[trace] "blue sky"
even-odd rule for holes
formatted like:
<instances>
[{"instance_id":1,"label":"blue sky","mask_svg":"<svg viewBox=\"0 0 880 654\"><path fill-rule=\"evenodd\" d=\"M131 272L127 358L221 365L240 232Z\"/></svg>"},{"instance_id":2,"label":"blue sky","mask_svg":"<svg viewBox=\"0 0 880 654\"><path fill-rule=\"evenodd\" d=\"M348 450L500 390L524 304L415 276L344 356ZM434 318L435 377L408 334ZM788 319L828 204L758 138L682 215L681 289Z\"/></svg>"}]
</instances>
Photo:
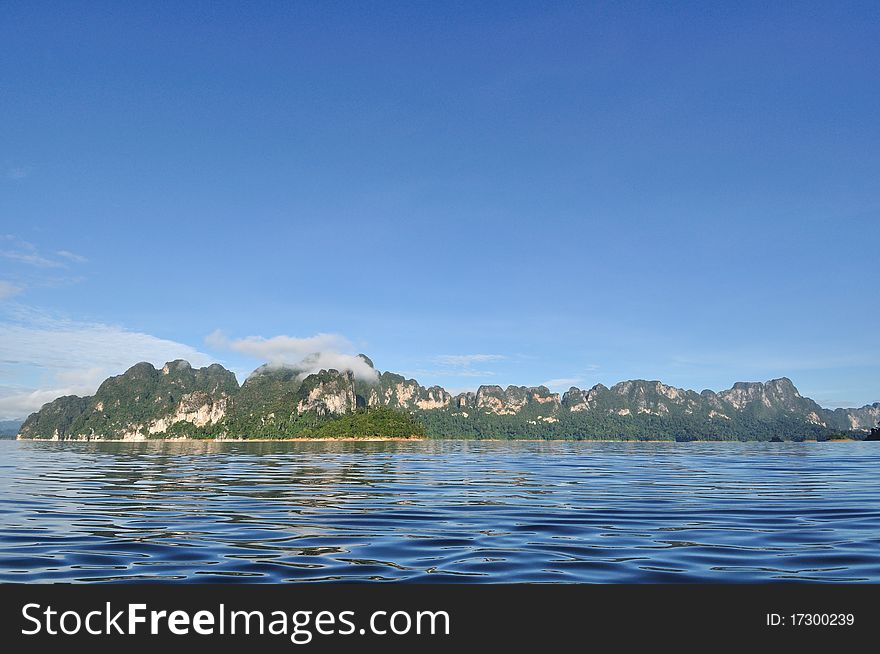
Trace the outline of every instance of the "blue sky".
<instances>
[{"instance_id":1,"label":"blue sky","mask_svg":"<svg viewBox=\"0 0 880 654\"><path fill-rule=\"evenodd\" d=\"M875 3L593 3L158 3L154 5L4 2L0 12L0 418L24 415L60 392L91 393L102 378L145 358L158 363L181 355L199 364L219 360L243 377L263 360L295 358L313 348L328 352L328 362L364 350L378 366L457 390L485 383L548 384L556 390L638 377L700 390L785 375L824 406L852 406L880 400L880 267L880 7Z\"/></svg>"}]
</instances>

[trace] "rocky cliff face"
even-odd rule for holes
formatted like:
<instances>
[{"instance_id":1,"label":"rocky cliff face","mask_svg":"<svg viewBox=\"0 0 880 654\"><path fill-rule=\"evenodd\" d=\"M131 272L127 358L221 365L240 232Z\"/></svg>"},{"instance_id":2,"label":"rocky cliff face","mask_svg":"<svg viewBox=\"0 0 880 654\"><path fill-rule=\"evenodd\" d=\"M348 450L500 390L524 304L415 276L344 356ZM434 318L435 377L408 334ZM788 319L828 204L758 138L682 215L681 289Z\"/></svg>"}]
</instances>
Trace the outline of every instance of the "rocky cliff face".
<instances>
[{"instance_id":1,"label":"rocky cliff face","mask_svg":"<svg viewBox=\"0 0 880 654\"><path fill-rule=\"evenodd\" d=\"M612 409L620 415L645 414L657 416L668 416L675 413L689 415L699 410L702 404L702 398L695 392L668 386L658 381L635 380L618 383L610 388L606 396L611 396L607 401L614 405Z\"/></svg>"},{"instance_id":2,"label":"rocky cliff face","mask_svg":"<svg viewBox=\"0 0 880 654\"><path fill-rule=\"evenodd\" d=\"M550 392L545 386L532 387L518 386L509 386L505 389L496 385L485 385L479 387L474 397L473 408L489 414L500 415L516 415L528 410L539 411L548 414L557 412L561 405L559 394Z\"/></svg>"},{"instance_id":3,"label":"rocky cliff face","mask_svg":"<svg viewBox=\"0 0 880 654\"><path fill-rule=\"evenodd\" d=\"M424 388L417 381L389 372L380 374L376 384L367 384L360 389L368 406L385 406L396 409L407 410L431 410L448 408L452 402L452 395L439 386Z\"/></svg>"},{"instance_id":4,"label":"rocky cliff face","mask_svg":"<svg viewBox=\"0 0 880 654\"><path fill-rule=\"evenodd\" d=\"M315 373L296 367L261 366L239 388L233 374L218 364L195 370L186 361L172 361L159 370L147 363L137 364L123 374L105 381L93 397L61 397L30 416L20 428L19 438L76 439L138 439L189 434L243 437L261 435L291 434L364 407L385 407L422 417L434 436L505 434L545 437L587 437L598 434L625 437L630 433L751 438L751 434L816 437L834 432L869 432L880 420L880 403L854 409L827 410L801 395L788 378L760 382L738 382L729 390L696 392L669 386L658 381L632 380L609 387L598 384L585 391L573 386L561 397L544 387L486 385L454 396L440 386L424 387L414 380L389 372L377 374L374 382L355 379L351 371L325 370Z\"/></svg>"},{"instance_id":5,"label":"rocky cliff face","mask_svg":"<svg viewBox=\"0 0 880 654\"><path fill-rule=\"evenodd\" d=\"M305 377L298 394L301 399L297 402L296 409L298 414L313 412L318 416L339 415L355 411L357 404L353 374L349 371L339 371L332 369Z\"/></svg>"},{"instance_id":6,"label":"rocky cliff face","mask_svg":"<svg viewBox=\"0 0 880 654\"><path fill-rule=\"evenodd\" d=\"M608 388L601 384L598 384L588 390L582 390L576 387L571 387L567 392L563 394L561 402L562 406L573 413L588 411L597 407L602 398L609 392Z\"/></svg>"},{"instance_id":7,"label":"rocky cliff face","mask_svg":"<svg viewBox=\"0 0 880 654\"><path fill-rule=\"evenodd\" d=\"M830 426L843 431L851 430L862 431L868 431L880 424L880 402L853 409L846 409L840 408L832 411L824 410L824 415Z\"/></svg>"}]
</instances>

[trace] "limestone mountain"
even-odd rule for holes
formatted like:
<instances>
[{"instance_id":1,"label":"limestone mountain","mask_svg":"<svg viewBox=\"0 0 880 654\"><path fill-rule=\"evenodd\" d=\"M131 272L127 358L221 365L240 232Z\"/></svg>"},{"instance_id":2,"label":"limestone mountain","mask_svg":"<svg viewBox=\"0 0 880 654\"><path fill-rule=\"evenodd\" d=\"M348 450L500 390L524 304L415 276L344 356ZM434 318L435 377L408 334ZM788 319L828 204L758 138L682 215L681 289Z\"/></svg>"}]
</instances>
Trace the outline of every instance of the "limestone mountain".
<instances>
[{"instance_id":1,"label":"limestone mountain","mask_svg":"<svg viewBox=\"0 0 880 654\"><path fill-rule=\"evenodd\" d=\"M315 359L293 366L265 365L255 370L239 388L234 374L217 364L195 370L185 361L172 361L158 371L149 363L138 363L123 374L106 380L93 397L64 396L46 405L22 424L18 438L77 439L138 439L180 436L234 438L340 434L340 430L362 428L370 434L380 428L400 433L425 431L430 437L471 438L667 439L672 440L730 439L751 440L822 438L841 433L864 436L880 421L880 403L854 409L825 409L801 394L787 377L761 382L737 382L730 390L697 392L673 387L658 381L630 380L607 387L599 383L586 391L573 386L561 396L544 387L482 385L475 391L454 395L439 386L424 387L419 382L388 371L357 377L350 370L315 370ZM372 373L373 363L367 356L361 355ZM349 419L372 413L372 417Z\"/></svg>"},{"instance_id":2,"label":"limestone mountain","mask_svg":"<svg viewBox=\"0 0 880 654\"><path fill-rule=\"evenodd\" d=\"M453 399L452 395L439 386L423 387L415 380L411 379L407 380L403 376L389 372L384 372L379 375L376 383L371 384L364 382L359 383L358 389L367 406L385 406L400 410L423 410L444 409L450 407Z\"/></svg>"},{"instance_id":3,"label":"limestone mountain","mask_svg":"<svg viewBox=\"0 0 880 654\"><path fill-rule=\"evenodd\" d=\"M240 389L234 374L217 364L194 370L187 361L177 360L167 363L160 371L149 363L138 363L121 375L108 378L102 383L94 396L83 398L68 396L57 399L30 416L21 426L19 436L25 438L86 439L98 438L115 439L129 439L167 434L177 423L186 423L201 428L217 424L224 419L230 399Z\"/></svg>"},{"instance_id":4,"label":"limestone mountain","mask_svg":"<svg viewBox=\"0 0 880 654\"><path fill-rule=\"evenodd\" d=\"M864 432L872 429L880 423L880 401L860 408L851 409L839 408L832 411L825 410L825 418L829 427L842 431L853 431Z\"/></svg>"},{"instance_id":5,"label":"limestone mountain","mask_svg":"<svg viewBox=\"0 0 880 654\"><path fill-rule=\"evenodd\" d=\"M266 437L297 433L297 429L315 425L323 419L352 412L357 408L354 377L350 371L324 370L311 374L297 366L263 365L251 374L231 401L227 418L221 426L223 435L238 437L259 436Z\"/></svg>"},{"instance_id":6,"label":"limestone mountain","mask_svg":"<svg viewBox=\"0 0 880 654\"><path fill-rule=\"evenodd\" d=\"M32 414L24 421L19 429L17 438L22 439L37 438L59 440L64 440L70 438L73 432L71 426L84 415L91 399L70 395L60 397L55 400L44 405L39 411Z\"/></svg>"}]
</instances>

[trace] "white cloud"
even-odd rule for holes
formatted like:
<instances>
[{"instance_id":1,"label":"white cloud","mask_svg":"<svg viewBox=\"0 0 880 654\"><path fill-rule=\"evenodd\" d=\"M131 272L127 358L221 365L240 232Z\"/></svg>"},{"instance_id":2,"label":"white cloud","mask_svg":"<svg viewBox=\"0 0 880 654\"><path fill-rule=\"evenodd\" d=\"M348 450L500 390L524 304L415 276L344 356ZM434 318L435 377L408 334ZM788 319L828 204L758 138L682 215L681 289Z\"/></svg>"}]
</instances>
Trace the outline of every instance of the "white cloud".
<instances>
[{"instance_id":1,"label":"white cloud","mask_svg":"<svg viewBox=\"0 0 880 654\"><path fill-rule=\"evenodd\" d=\"M40 268L67 268L69 263L82 264L88 261L85 257L67 250L59 250L53 255L43 255L34 244L20 239L13 235L0 235L0 241L6 242L6 247L0 250L0 256L14 262Z\"/></svg>"},{"instance_id":2,"label":"white cloud","mask_svg":"<svg viewBox=\"0 0 880 654\"><path fill-rule=\"evenodd\" d=\"M18 306L17 311L8 312L10 320L0 324L0 362L6 375L14 375L22 381L15 386L0 387L0 417L22 417L59 396L72 394L83 395L92 394L103 379L111 375L120 374L139 361L148 361L157 366L174 359L185 359L197 367L212 363L209 356L188 345L113 325L68 320Z\"/></svg>"},{"instance_id":3,"label":"white cloud","mask_svg":"<svg viewBox=\"0 0 880 654\"><path fill-rule=\"evenodd\" d=\"M492 354L461 354L459 355L439 355L434 357L433 361L439 364L454 366L460 366L465 367L470 366L475 363L480 363L504 360L508 358L504 355Z\"/></svg>"},{"instance_id":4,"label":"white cloud","mask_svg":"<svg viewBox=\"0 0 880 654\"><path fill-rule=\"evenodd\" d=\"M585 382L590 375L588 374L596 371L601 367L597 364L589 364L584 366L579 366L581 372L576 372L568 377L551 378L545 381L540 384L551 389L562 390L567 390L572 386L576 386Z\"/></svg>"},{"instance_id":5,"label":"white cloud","mask_svg":"<svg viewBox=\"0 0 880 654\"><path fill-rule=\"evenodd\" d=\"M22 291L22 287L5 280L0 280L0 300L7 299L16 295Z\"/></svg>"},{"instance_id":6,"label":"white cloud","mask_svg":"<svg viewBox=\"0 0 880 654\"><path fill-rule=\"evenodd\" d=\"M566 390L572 386L573 386L584 381L583 377L571 377L569 378L555 378L542 382L542 385L552 389L564 388Z\"/></svg>"},{"instance_id":7,"label":"white cloud","mask_svg":"<svg viewBox=\"0 0 880 654\"><path fill-rule=\"evenodd\" d=\"M228 349L241 353L272 363L295 363L310 354L324 350L336 350L349 348L350 344L344 337L334 334L320 333L314 336L302 338L281 335L268 338L253 336L232 340L228 339L219 328L207 336L205 340L208 345L221 349Z\"/></svg>"},{"instance_id":8,"label":"white cloud","mask_svg":"<svg viewBox=\"0 0 880 654\"><path fill-rule=\"evenodd\" d=\"M14 250L4 250L0 252L0 256L13 261L42 268L59 268L65 265L58 261L49 259L34 252Z\"/></svg>"},{"instance_id":9,"label":"white cloud","mask_svg":"<svg viewBox=\"0 0 880 654\"><path fill-rule=\"evenodd\" d=\"M118 326L95 323L83 323L60 319L53 325L45 325L36 328L20 325L0 324L0 362L13 365L31 365L54 370L78 370L97 367L117 369L141 361L159 363L178 358L188 359L193 365L207 365L211 363L210 357L189 346L143 333L130 331Z\"/></svg>"},{"instance_id":10,"label":"white cloud","mask_svg":"<svg viewBox=\"0 0 880 654\"><path fill-rule=\"evenodd\" d=\"M56 254L75 263L87 263L88 259L81 255L71 252L67 250L58 250Z\"/></svg>"},{"instance_id":11,"label":"white cloud","mask_svg":"<svg viewBox=\"0 0 880 654\"><path fill-rule=\"evenodd\" d=\"M259 336L252 336L236 339L229 339L219 329L206 336L205 341L208 346L220 350L228 350L244 354L273 365L295 365L304 371L304 375L313 373L323 369L351 370L356 378L368 381L375 381L378 373L356 354L350 341L341 335L321 333L308 337L297 337L282 335L267 338Z\"/></svg>"},{"instance_id":12,"label":"white cloud","mask_svg":"<svg viewBox=\"0 0 880 654\"><path fill-rule=\"evenodd\" d=\"M19 393L9 393L8 388L0 387L0 419L16 419L25 418L45 404L65 395L77 394L74 390L63 388L41 390Z\"/></svg>"},{"instance_id":13,"label":"white cloud","mask_svg":"<svg viewBox=\"0 0 880 654\"><path fill-rule=\"evenodd\" d=\"M471 368L445 368L441 369L421 369L415 370L406 374L417 379L421 377L432 379L442 377L456 377L479 378L494 376L498 373L493 371L483 370L479 370Z\"/></svg>"},{"instance_id":14,"label":"white cloud","mask_svg":"<svg viewBox=\"0 0 880 654\"><path fill-rule=\"evenodd\" d=\"M417 378L426 378L428 381L453 377L476 378L492 377L496 375L496 371L473 368L474 364L496 362L510 359L506 355L479 353L475 354L447 354L434 356L429 361L439 367L424 368L413 371L411 374Z\"/></svg>"}]
</instances>

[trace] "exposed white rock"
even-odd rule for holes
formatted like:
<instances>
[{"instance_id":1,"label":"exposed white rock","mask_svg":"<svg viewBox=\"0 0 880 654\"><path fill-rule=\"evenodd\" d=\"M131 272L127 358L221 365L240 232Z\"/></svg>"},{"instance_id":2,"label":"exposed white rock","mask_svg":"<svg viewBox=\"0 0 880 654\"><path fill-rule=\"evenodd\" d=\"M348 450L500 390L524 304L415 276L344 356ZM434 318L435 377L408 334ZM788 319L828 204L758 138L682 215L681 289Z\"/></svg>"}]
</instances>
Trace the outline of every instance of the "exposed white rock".
<instances>
[{"instance_id":1,"label":"exposed white rock","mask_svg":"<svg viewBox=\"0 0 880 654\"><path fill-rule=\"evenodd\" d=\"M308 396L297 404L297 413L303 413L309 411L314 411L321 415L347 413L356 409L356 396L354 390L354 377L350 371L339 372L331 369L332 378L328 381L319 383L309 391Z\"/></svg>"},{"instance_id":2,"label":"exposed white rock","mask_svg":"<svg viewBox=\"0 0 880 654\"><path fill-rule=\"evenodd\" d=\"M683 397L686 392L680 389L666 385L660 382L657 382L656 389L659 394L673 400L677 400Z\"/></svg>"},{"instance_id":3,"label":"exposed white rock","mask_svg":"<svg viewBox=\"0 0 880 654\"><path fill-rule=\"evenodd\" d=\"M414 384L409 384L402 382L396 385L395 389L397 396L399 406L406 406L415 395L417 390Z\"/></svg>"},{"instance_id":4,"label":"exposed white rock","mask_svg":"<svg viewBox=\"0 0 880 654\"><path fill-rule=\"evenodd\" d=\"M429 388L426 393L427 397L416 402L416 406L420 409L427 410L443 409L449 406L452 400L451 395L443 390L438 388Z\"/></svg>"},{"instance_id":5,"label":"exposed white rock","mask_svg":"<svg viewBox=\"0 0 880 654\"><path fill-rule=\"evenodd\" d=\"M188 422L197 427L202 427L215 424L225 417L227 409L228 399L225 395L216 401L210 401L206 393L199 391L182 396L177 408L173 414L153 421L147 427L148 434L156 434L165 433L173 425L180 422Z\"/></svg>"}]
</instances>

